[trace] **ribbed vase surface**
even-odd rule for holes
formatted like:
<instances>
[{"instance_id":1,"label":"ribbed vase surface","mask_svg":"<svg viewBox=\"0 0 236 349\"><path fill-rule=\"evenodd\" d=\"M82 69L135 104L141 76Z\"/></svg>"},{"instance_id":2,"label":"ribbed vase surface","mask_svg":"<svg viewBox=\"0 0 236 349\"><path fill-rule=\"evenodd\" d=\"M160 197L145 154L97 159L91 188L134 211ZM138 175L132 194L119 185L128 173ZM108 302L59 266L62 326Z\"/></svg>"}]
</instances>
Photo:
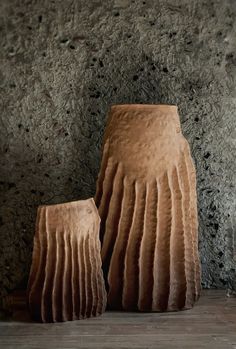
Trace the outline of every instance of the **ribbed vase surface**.
<instances>
[{"instance_id":1,"label":"ribbed vase surface","mask_svg":"<svg viewBox=\"0 0 236 349\"><path fill-rule=\"evenodd\" d=\"M101 248L99 238L99 227L100 219L93 199L90 199L62 204L39 207L37 217L32 263L28 287L28 300L30 312L33 319L43 322L52 322L73 320L85 318L98 315L105 311L106 301L106 294L101 265Z\"/></svg>"},{"instance_id":2,"label":"ribbed vase surface","mask_svg":"<svg viewBox=\"0 0 236 349\"><path fill-rule=\"evenodd\" d=\"M108 304L110 309L117 309L147 311L167 311L191 308L200 295L200 269L198 253L198 227L195 170L187 141L182 135L177 107L168 105L114 105L110 110L104 137L102 162L97 183L96 201L101 219L102 260L104 273L108 291Z\"/></svg>"}]
</instances>

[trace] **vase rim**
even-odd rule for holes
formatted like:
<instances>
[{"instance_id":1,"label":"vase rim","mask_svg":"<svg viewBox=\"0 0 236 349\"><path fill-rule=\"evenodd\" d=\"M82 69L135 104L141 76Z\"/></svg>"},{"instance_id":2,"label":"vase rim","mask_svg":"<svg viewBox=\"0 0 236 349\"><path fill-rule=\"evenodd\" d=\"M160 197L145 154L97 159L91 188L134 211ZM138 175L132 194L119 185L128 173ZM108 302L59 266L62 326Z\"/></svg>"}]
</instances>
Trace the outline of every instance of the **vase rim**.
<instances>
[{"instance_id":1,"label":"vase rim","mask_svg":"<svg viewBox=\"0 0 236 349\"><path fill-rule=\"evenodd\" d=\"M177 111L178 108L177 105L167 104L116 104L111 106L111 109L117 109L115 108L122 109L157 109L167 110L169 109Z\"/></svg>"},{"instance_id":2,"label":"vase rim","mask_svg":"<svg viewBox=\"0 0 236 349\"><path fill-rule=\"evenodd\" d=\"M90 198L78 200L74 200L72 201L59 203L51 204L43 204L38 206L38 208L39 210L44 208L48 208L50 209L54 208L58 208L62 207L67 208L72 206L88 204L96 207L95 203L94 198L90 197Z\"/></svg>"}]
</instances>

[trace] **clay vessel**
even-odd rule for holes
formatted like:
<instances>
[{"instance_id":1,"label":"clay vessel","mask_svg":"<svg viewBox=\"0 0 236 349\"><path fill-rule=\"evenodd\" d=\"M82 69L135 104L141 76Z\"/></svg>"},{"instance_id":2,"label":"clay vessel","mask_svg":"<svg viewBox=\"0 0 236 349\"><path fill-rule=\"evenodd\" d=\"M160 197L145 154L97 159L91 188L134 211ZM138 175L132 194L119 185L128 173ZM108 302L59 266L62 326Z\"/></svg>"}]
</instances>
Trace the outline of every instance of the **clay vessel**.
<instances>
[{"instance_id":1,"label":"clay vessel","mask_svg":"<svg viewBox=\"0 0 236 349\"><path fill-rule=\"evenodd\" d=\"M45 322L52 322L82 319L101 314L105 310L106 302L106 295L105 288L101 266L99 231L100 219L93 199L87 199L89 200L79 201L62 204L39 207L37 217L32 262L28 286L28 302L31 315L34 320Z\"/></svg>"},{"instance_id":2,"label":"clay vessel","mask_svg":"<svg viewBox=\"0 0 236 349\"><path fill-rule=\"evenodd\" d=\"M105 132L101 167L97 183L96 200L101 220L102 261L108 292L108 304L111 309L117 309L147 311L171 311L191 308L200 295L200 270L198 252L198 229L195 168L191 158L189 146L181 131L179 118L176 106L164 105L116 105L111 107Z\"/></svg>"}]
</instances>

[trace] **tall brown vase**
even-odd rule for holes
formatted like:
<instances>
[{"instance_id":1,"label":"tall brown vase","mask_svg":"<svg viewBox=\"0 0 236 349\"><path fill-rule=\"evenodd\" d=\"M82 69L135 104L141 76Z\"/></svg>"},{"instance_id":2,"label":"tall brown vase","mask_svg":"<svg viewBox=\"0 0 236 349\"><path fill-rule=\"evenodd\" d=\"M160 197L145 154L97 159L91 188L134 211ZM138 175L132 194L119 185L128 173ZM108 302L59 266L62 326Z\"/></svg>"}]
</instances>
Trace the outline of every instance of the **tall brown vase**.
<instances>
[{"instance_id":1,"label":"tall brown vase","mask_svg":"<svg viewBox=\"0 0 236 349\"><path fill-rule=\"evenodd\" d=\"M79 201L55 205L39 207L38 211L32 263L28 287L28 300L30 312L34 320L45 322L54 322L81 319L101 314L105 310L106 302L106 295L101 266L100 244L99 237L99 227L100 219L93 199Z\"/></svg>"},{"instance_id":2,"label":"tall brown vase","mask_svg":"<svg viewBox=\"0 0 236 349\"><path fill-rule=\"evenodd\" d=\"M195 169L191 158L189 146L181 131L179 118L176 106L162 105L116 105L111 107L104 138L103 154L101 167L97 183L96 200L101 220L102 261L108 290L108 304L111 309L118 309L148 311L156 311L177 310L191 308L200 295L200 270L198 252L198 230Z\"/></svg>"}]
</instances>

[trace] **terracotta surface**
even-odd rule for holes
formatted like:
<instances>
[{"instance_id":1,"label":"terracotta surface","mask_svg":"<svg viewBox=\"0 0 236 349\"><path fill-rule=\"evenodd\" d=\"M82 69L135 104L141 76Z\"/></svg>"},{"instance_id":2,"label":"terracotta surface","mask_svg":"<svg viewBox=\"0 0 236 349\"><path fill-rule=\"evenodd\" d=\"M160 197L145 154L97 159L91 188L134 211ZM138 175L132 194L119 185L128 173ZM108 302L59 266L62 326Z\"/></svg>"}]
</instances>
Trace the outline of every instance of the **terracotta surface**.
<instances>
[{"instance_id":1,"label":"terracotta surface","mask_svg":"<svg viewBox=\"0 0 236 349\"><path fill-rule=\"evenodd\" d=\"M99 315L105 310L106 300L106 296L101 266L99 231L99 227L100 219L95 205L93 199L83 201L79 201L56 205L39 207L38 211L32 263L28 287L28 296L29 306L32 317L36 320L44 322L51 322L73 320Z\"/></svg>"},{"instance_id":2,"label":"terracotta surface","mask_svg":"<svg viewBox=\"0 0 236 349\"><path fill-rule=\"evenodd\" d=\"M187 308L191 308L199 296L200 288L200 272L198 252L196 189L195 169L191 157L188 143L181 133L179 117L176 106L160 105L118 105L111 108L105 133L102 163L97 184L96 201L101 219L102 258L107 286L109 290L108 301L110 308L115 309L154 311L177 310Z\"/></svg>"}]
</instances>

